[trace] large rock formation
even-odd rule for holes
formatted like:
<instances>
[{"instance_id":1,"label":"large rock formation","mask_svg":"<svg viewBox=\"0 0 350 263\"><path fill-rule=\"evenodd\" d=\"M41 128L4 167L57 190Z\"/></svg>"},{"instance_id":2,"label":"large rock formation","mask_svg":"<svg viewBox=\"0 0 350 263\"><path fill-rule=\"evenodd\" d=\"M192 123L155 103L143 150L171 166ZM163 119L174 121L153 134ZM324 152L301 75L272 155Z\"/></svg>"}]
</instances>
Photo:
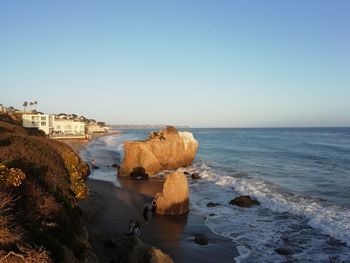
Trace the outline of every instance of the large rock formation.
<instances>
[{"instance_id":1,"label":"large rock formation","mask_svg":"<svg viewBox=\"0 0 350 263\"><path fill-rule=\"evenodd\" d=\"M162 193L158 193L156 196L157 207L156 212L159 214L176 215L180 215L189 212L189 191L186 177L183 173L175 172L168 175L167 176L164 184Z\"/></svg>"},{"instance_id":2,"label":"large rock formation","mask_svg":"<svg viewBox=\"0 0 350 263\"><path fill-rule=\"evenodd\" d=\"M128 141L124 143L124 158L119 173L122 176L128 176L135 168L140 167L144 168L146 173L151 176L165 169L176 169L180 167L190 165L194 159L198 147L198 143L190 132L179 132L173 127L168 127L158 132L154 132L150 134L149 139L142 141Z\"/></svg>"}]
</instances>

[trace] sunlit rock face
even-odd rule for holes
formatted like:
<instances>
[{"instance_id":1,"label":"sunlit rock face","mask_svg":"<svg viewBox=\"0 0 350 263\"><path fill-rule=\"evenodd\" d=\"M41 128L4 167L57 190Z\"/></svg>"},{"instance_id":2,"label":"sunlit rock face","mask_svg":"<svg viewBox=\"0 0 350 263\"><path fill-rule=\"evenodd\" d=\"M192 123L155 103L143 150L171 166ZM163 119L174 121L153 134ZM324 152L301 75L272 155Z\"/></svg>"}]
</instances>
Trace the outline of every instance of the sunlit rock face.
<instances>
[{"instance_id":1,"label":"sunlit rock face","mask_svg":"<svg viewBox=\"0 0 350 263\"><path fill-rule=\"evenodd\" d=\"M170 169L176 169L180 167L189 165L193 162L198 146L198 141L194 139L192 133L188 132L179 132L173 127L168 127L158 132L152 132L147 140L143 141L128 141L124 143L124 157L119 174L122 176L128 176L136 167L140 167L144 168L146 173L151 176L163 170Z\"/></svg>"},{"instance_id":2,"label":"sunlit rock face","mask_svg":"<svg viewBox=\"0 0 350 263\"><path fill-rule=\"evenodd\" d=\"M158 214L175 215L180 215L189 212L189 191L188 187L187 178L184 173L175 172L167 175L163 188L162 192L157 194L156 197L157 208L156 211Z\"/></svg>"},{"instance_id":3,"label":"sunlit rock face","mask_svg":"<svg viewBox=\"0 0 350 263\"><path fill-rule=\"evenodd\" d=\"M108 254L111 258L110 262L138 262L161 263L174 263L170 256L161 251L160 249L146 245L142 240L135 236L129 236L123 235L115 239L108 240L109 249L107 247Z\"/></svg>"}]
</instances>

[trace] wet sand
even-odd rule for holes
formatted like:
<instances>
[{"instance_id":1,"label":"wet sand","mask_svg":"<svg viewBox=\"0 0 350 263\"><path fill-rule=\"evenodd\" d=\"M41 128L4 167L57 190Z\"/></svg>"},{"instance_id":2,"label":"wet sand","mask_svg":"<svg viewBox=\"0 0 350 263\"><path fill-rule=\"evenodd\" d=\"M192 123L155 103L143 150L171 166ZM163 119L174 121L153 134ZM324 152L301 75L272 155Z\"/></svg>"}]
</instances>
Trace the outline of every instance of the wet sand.
<instances>
[{"instance_id":1,"label":"wet sand","mask_svg":"<svg viewBox=\"0 0 350 263\"><path fill-rule=\"evenodd\" d=\"M106 145L104 138L98 138L86 145L86 150L80 152L80 156L87 162L92 159L96 159L99 169L92 170L88 184L91 194L84 200L80 201L79 205L82 209L84 221L86 222L90 237L90 242L100 262L110 262L108 251L103 245L108 241L128 232L128 223L130 219L139 220L141 224L141 238L146 244L157 247L172 257L175 262L234 262L234 257L238 254L232 241L214 234L210 230L205 224L205 218L191 213L181 216L163 216L157 215L153 217L149 212L149 223L144 225L142 214L144 205L151 203L156 193L161 191L164 181L163 177L154 177L144 181L136 181L123 177L116 177L117 171L111 167L111 163L121 163L121 157L116 148ZM205 234L209 240L208 246L202 246L195 243L193 238L197 234Z\"/></svg>"},{"instance_id":2,"label":"wet sand","mask_svg":"<svg viewBox=\"0 0 350 263\"><path fill-rule=\"evenodd\" d=\"M141 239L149 245L158 247L164 252L170 255L175 262L233 262L233 258L237 253L231 240L213 234L205 224L205 219L190 212L188 215L178 216L165 216L155 215L153 218L151 212L149 214L149 223L145 224L142 219L142 213L144 205L150 203L153 199L154 193L160 191L162 184L162 180L134 181L127 179L119 180L123 188L114 186L113 183L89 179L88 184L90 188L90 196L79 203L90 235L90 240L94 250L100 262L109 262L109 258L105 252L103 245L105 241L115 237L126 233L128 229L128 223L131 218L141 221ZM194 242L194 236L199 233L206 235L210 243L206 246L200 246ZM138 192L134 191L136 188Z\"/></svg>"}]
</instances>

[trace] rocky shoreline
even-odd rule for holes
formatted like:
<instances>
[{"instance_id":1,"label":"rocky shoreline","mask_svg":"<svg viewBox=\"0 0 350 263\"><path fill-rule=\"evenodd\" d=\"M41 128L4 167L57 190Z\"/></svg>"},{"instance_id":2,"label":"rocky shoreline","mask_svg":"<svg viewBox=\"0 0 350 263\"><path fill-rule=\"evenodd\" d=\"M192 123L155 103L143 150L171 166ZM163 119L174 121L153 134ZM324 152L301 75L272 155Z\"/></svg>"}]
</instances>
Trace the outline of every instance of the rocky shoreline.
<instances>
[{"instance_id":1,"label":"rocky shoreline","mask_svg":"<svg viewBox=\"0 0 350 263\"><path fill-rule=\"evenodd\" d=\"M142 211L145 204L149 204L153 199L152 195L141 194L131 189L134 187L140 189L139 182L129 180L127 188L117 187L111 183L97 180L88 179L88 184L90 191L90 195L79 203L83 217L90 235L90 242L92 246L92 250L96 253L99 262L118 262L115 252L115 242L128 232L128 223L131 218L138 219L142 223ZM232 262L233 258L238 254L232 244L231 240L215 235L205 224L205 219L190 212L188 214L177 216L164 216L158 215L151 217L148 224L141 223L141 232L140 239L149 246L160 248L162 252L168 254L176 262L198 262L205 258L207 262L216 262L219 257L221 262ZM196 234L204 235L209 241L208 245L200 245L195 242ZM150 182L142 182L144 187L150 186L155 192L160 185L155 181L150 180Z\"/></svg>"},{"instance_id":2,"label":"rocky shoreline","mask_svg":"<svg viewBox=\"0 0 350 263\"><path fill-rule=\"evenodd\" d=\"M206 218L196 215L190 211L176 208L176 213L181 215L152 215L149 211L149 223L145 224L142 217L142 212L145 205L150 205L157 194L162 192L166 196L168 192L172 195L172 190L163 192L163 187L166 177L150 177L146 180L136 180L128 176L122 176L118 178L118 187L112 183L88 178L88 185L90 189L90 195L79 203L85 221L90 234L90 243L100 262L119 262L121 255L117 251L119 240L123 239L128 230L128 224L130 219L141 221L141 233L140 238L143 242L142 246L159 248L164 253L169 255L176 262L197 262L205 258L207 262L216 262L219 257L221 262L231 262L238 254L231 240L215 235L205 223ZM181 173L186 182L200 179L187 173L186 176ZM89 156L94 153L94 143L88 145ZM155 254L163 259L158 262L165 262L163 255L159 251ZM165 203L177 202L168 196ZM106 156L107 152L102 154L100 146L98 152L99 156ZM129 241L134 245L140 245L139 241ZM131 262L150 262L149 261L136 261ZM134 251L132 247L129 247L130 251ZM162 143L159 138L154 138ZM102 169L109 169L107 166ZM185 212L177 213L181 210Z\"/></svg>"}]
</instances>

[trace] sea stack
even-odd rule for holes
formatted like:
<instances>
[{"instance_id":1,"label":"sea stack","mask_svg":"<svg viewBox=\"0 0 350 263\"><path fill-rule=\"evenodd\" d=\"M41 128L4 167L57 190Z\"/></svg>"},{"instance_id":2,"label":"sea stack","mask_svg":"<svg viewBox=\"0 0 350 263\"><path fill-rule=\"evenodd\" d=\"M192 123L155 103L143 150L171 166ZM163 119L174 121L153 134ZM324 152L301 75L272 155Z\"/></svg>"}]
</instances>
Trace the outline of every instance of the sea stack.
<instances>
[{"instance_id":1,"label":"sea stack","mask_svg":"<svg viewBox=\"0 0 350 263\"><path fill-rule=\"evenodd\" d=\"M193 134L189 132L178 132L175 127L169 126L159 132L152 132L147 140L143 141L128 141L124 142L124 158L119 173L120 176L129 176L135 168L138 169L142 167L149 176L155 175L155 174L167 169L177 169L177 168L189 165L193 162L198 146L198 141L194 139Z\"/></svg>"},{"instance_id":2,"label":"sea stack","mask_svg":"<svg viewBox=\"0 0 350 263\"><path fill-rule=\"evenodd\" d=\"M179 215L187 213L189 210L189 191L188 187L187 178L184 173L179 172L175 172L167 175L163 188L162 193L157 193L156 197L155 197L157 205L156 211L158 214L173 215Z\"/></svg>"}]
</instances>

